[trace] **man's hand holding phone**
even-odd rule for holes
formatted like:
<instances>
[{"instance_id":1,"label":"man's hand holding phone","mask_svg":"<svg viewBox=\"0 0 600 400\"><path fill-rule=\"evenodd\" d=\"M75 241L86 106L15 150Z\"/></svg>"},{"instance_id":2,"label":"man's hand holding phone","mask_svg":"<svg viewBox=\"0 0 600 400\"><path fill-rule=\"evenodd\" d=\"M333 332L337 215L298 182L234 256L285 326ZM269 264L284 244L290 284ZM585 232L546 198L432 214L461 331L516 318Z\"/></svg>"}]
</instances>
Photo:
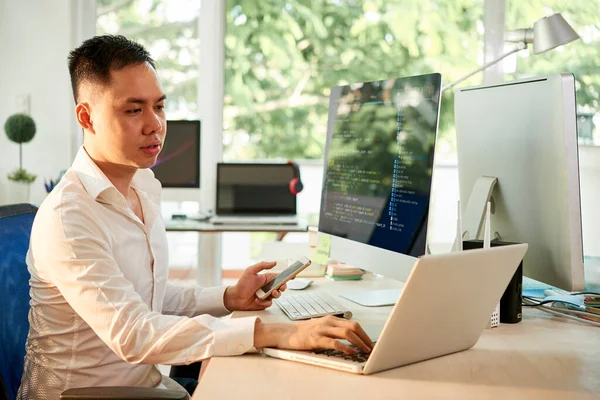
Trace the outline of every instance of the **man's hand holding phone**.
<instances>
[{"instance_id":1,"label":"man's hand holding phone","mask_svg":"<svg viewBox=\"0 0 600 400\"><path fill-rule=\"evenodd\" d=\"M271 306L272 302L272 298L278 298L286 288L285 284L272 292L270 297L263 300L257 298L256 291L275 278L278 274L274 273L266 273L260 274L261 271L273 268L277 264L274 262L261 262L247 268L243 273L236 285L228 287L225 292L224 299L224 304L227 309L231 311L250 311L263 310Z\"/></svg>"},{"instance_id":2,"label":"man's hand holding phone","mask_svg":"<svg viewBox=\"0 0 600 400\"><path fill-rule=\"evenodd\" d=\"M305 257L302 257L295 261L286 269L277 275L272 279L266 282L266 284L261 287L256 291L256 295L259 299L264 300L268 298L281 287L283 287L286 282L296 277L296 275L306 268L311 264L311 260Z\"/></svg>"}]
</instances>

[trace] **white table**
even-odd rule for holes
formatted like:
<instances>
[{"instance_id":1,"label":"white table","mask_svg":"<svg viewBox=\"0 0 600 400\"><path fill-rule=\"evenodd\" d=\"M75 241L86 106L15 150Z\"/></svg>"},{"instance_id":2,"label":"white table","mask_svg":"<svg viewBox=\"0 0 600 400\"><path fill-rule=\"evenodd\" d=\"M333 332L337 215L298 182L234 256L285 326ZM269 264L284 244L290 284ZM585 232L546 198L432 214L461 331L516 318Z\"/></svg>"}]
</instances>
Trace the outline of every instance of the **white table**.
<instances>
[{"instance_id":1,"label":"white table","mask_svg":"<svg viewBox=\"0 0 600 400\"><path fill-rule=\"evenodd\" d=\"M179 220L165 219L164 223L167 232L198 232L198 256L199 260L198 265L203 267L197 272L197 283L203 286L213 286L220 285L222 276L220 253L216 250L218 242L215 235L225 232L274 232L279 234L277 240L282 240L285 235L290 232L307 232L307 224L301 221L295 224L214 224L207 221L199 221L188 219Z\"/></svg>"}]
</instances>

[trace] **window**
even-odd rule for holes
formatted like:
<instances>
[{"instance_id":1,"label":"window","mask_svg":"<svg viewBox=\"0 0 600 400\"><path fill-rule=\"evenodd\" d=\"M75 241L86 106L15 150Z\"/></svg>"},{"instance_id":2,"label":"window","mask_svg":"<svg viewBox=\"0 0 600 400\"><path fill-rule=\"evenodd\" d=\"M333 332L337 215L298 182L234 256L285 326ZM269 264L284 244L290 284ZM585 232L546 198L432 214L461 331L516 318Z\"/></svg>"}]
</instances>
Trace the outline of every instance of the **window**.
<instances>
[{"instance_id":1,"label":"window","mask_svg":"<svg viewBox=\"0 0 600 400\"><path fill-rule=\"evenodd\" d=\"M197 119L197 87L199 55L198 20L200 12L201 0L141 0L125 1L97 0L97 34L119 34L136 41L145 46L157 63L157 73L168 100L164 106L169 119Z\"/></svg>"},{"instance_id":2,"label":"window","mask_svg":"<svg viewBox=\"0 0 600 400\"><path fill-rule=\"evenodd\" d=\"M425 0L421 1L405 0L376 1L364 0L311 1L299 0L261 2L234 0L228 2L227 10L224 154L225 160L274 159L281 158L322 159L324 150L329 92L331 87L343 84L440 71L448 83L477 67L482 58L483 34L483 0ZM450 141L453 113L451 99L445 98L441 129L441 141ZM480 77L471 81L477 84Z\"/></svg>"},{"instance_id":3,"label":"window","mask_svg":"<svg viewBox=\"0 0 600 400\"><path fill-rule=\"evenodd\" d=\"M600 77L597 72L600 64L600 0L580 1L550 0L530 0L526 6L516 0L507 1L506 24L506 30L531 27L535 21L555 13L560 12L567 21L582 38L542 54L535 55L530 51L519 52L517 57L513 58L512 71L507 71L507 79L516 79L531 76L565 72L570 72L575 75L577 104L579 143L585 145L600 145Z\"/></svg>"},{"instance_id":4,"label":"window","mask_svg":"<svg viewBox=\"0 0 600 400\"><path fill-rule=\"evenodd\" d=\"M165 104L165 109L168 119L197 119L198 68L199 62L200 40L198 36L198 21L200 13L201 0L133 0L125 1L97 0L97 18L96 27L97 34L119 34L142 44L150 53L157 64L157 71L161 85L168 98ZM178 269L173 275L185 279L194 277L197 261L198 241L196 233L168 233L170 256L169 265ZM163 213L170 215L175 212L198 212L198 203L163 203Z\"/></svg>"},{"instance_id":5,"label":"window","mask_svg":"<svg viewBox=\"0 0 600 400\"><path fill-rule=\"evenodd\" d=\"M392 0L384 1L362 0L278 0L266 2L231 0L227 2L227 22L225 60L225 93L223 155L225 161L242 160L295 159L301 167L307 194L301 192L298 212L308 214L310 222L317 223L320 200L329 93L331 87L344 84L441 71L445 82L451 82L477 67L483 58L483 0ZM455 142L453 130L453 95L445 95L442 102L437 162L455 164ZM480 75L464 83L480 84ZM445 210L438 210L438 214L443 215Z\"/></svg>"}]
</instances>

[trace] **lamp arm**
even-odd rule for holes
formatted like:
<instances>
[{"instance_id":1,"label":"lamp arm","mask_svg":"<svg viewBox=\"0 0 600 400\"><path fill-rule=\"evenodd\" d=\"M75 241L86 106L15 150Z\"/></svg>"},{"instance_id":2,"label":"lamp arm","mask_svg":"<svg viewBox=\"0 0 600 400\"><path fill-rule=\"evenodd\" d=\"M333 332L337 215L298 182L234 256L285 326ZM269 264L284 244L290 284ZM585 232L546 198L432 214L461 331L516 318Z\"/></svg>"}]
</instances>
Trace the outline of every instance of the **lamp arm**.
<instances>
[{"instance_id":1,"label":"lamp arm","mask_svg":"<svg viewBox=\"0 0 600 400\"><path fill-rule=\"evenodd\" d=\"M527 48L527 44L523 42L519 42L516 48L502 55L498 58L491 61L483 65L477 69L464 76L448 85L442 88L442 92L446 91L446 90L450 89L463 81L497 63L507 57L523 49Z\"/></svg>"}]
</instances>

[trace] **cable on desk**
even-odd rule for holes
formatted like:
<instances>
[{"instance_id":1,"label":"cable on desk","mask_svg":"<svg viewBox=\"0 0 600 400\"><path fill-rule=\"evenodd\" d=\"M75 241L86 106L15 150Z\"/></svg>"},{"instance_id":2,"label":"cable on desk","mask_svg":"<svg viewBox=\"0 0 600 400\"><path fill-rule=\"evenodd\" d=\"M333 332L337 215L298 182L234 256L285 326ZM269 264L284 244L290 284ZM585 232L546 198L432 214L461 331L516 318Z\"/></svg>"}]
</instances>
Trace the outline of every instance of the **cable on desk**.
<instances>
[{"instance_id":1,"label":"cable on desk","mask_svg":"<svg viewBox=\"0 0 600 400\"><path fill-rule=\"evenodd\" d=\"M556 301L538 301L532 298L527 297L523 297L523 302L525 306L530 306L535 307L543 311L554 315L563 317L585 323L593 326L600 327L600 323L576 316L578 315L591 317L596 318L600 318L600 315L587 312L574 310L554 308L547 305L549 303L560 303Z\"/></svg>"},{"instance_id":2,"label":"cable on desk","mask_svg":"<svg viewBox=\"0 0 600 400\"><path fill-rule=\"evenodd\" d=\"M581 291L577 292L570 292L570 295L587 295L600 296L600 293L596 292L588 291Z\"/></svg>"},{"instance_id":3,"label":"cable on desk","mask_svg":"<svg viewBox=\"0 0 600 400\"><path fill-rule=\"evenodd\" d=\"M539 300L533 297L527 296L522 296L523 299L526 299L530 301L530 304L524 304L525 306L536 307L548 304L556 303L559 304L573 305L573 303L567 301L557 300ZM597 316L600 318L600 314L587 313L589 314ZM569 311L575 311L577 310L573 310L569 309Z\"/></svg>"}]
</instances>

